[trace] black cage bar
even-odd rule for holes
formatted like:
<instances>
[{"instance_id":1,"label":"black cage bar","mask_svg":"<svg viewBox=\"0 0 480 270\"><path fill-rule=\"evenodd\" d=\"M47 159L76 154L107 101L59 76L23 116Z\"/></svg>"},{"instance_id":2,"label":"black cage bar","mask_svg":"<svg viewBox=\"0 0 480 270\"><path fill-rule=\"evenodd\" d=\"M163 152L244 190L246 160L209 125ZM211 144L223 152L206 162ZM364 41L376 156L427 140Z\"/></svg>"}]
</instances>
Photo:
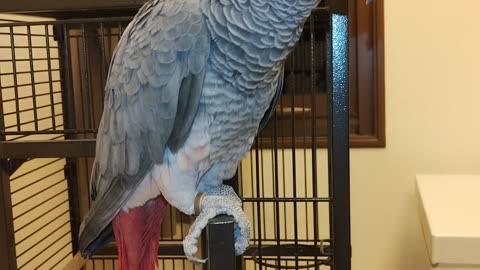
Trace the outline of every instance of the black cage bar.
<instances>
[{"instance_id":1,"label":"black cage bar","mask_svg":"<svg viewBox=\"0 0 480 270\"><path fill-rule=\"evenodd\" d=\"M62 20L30 22L0 22L0 189L0 269L12 270L35 265L39 269L56 269L76 251L78 227L82 216L89 210L88 183L95 147L95 135L103 104L103 88L112 51L134 13L132 5L118 13L126 17L112 17L112 8L87 13L93 18L72 19L68 16L85 17L73 9L53 12L48 0L40 14L54 16ZM246 160L240 164L238 174L230 184L234 186L243 200L245 212L252 222L252 245L241 258L230 258L228 249L233 239L225 239L223 235L231 233L231 222L220 219L210 225L207 234L213 242L203 241L203 256L220 247L225 256L210 262L211 269L233 265L238 269L322 269L351 270L349 167L348 22L348 0L329 0L317 8L307 22L299 44L287 61L284 94L277 110L264 131L257 138ZM159 250L159 269L196 269L184 259L181 242L192 219L170 208L167 220L162 226L162 238ZM69 253L56 256L40 246L25 246L26 241L36 236L37 232L19 233L30 224L35 224L37 220L23 221L24 217L51 203L57 207L43 214L52 216L45 224L57 222L60 229L49 232L47 224L39 227L47 236L58 239L57 253ZM116 250L114 243L108 245L87 265L86 269L114 269L116 264ZM60 186L56 198L44 198L39 205L25 206L29 201ZM45 176L23 183L23 178L44 171ZM68 226L62 227L65 213L68 217ZM38 188L44 181L52 184L46 188ZM319 144L318 137L325 137L326 145ZM61 196L68 196L65 208ZM21 255L30 253L37 255L28 257ZM320 168L325 168L325 174L321 175Z\"/></svg>"}]
</instances>

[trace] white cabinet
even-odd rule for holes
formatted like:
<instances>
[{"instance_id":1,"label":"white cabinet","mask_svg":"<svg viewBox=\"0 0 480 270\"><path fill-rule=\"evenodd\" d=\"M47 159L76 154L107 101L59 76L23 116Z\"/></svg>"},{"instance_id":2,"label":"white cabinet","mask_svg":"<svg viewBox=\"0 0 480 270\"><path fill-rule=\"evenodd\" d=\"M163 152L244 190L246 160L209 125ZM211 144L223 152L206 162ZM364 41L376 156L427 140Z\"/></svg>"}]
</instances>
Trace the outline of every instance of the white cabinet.
<instances>
[{"instance_id":1,"label":"white cabinet","mask_svg":"<svg viewBox=\"0 0 480 270\"><path fill-rule=\"evenodd\" d=\"M416 195L425 244L427 258L432 270L480 270L480 176L468 175L417 175L416 188Z\"/></svg>"}]
</instances>

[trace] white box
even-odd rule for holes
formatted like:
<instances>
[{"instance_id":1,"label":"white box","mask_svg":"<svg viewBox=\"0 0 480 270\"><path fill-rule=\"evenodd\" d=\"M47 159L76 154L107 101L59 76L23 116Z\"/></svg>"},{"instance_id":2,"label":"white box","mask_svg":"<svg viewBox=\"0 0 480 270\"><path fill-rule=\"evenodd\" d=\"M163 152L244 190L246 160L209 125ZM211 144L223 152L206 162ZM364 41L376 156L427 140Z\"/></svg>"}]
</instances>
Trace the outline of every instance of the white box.
<instances>
[{"instance_id":1,"label":"white box","mask_svg":"<svg viewBox=\"0 0 480 270\"><path fill-rule=\"evenodd\" d=\"M420 220L422 227L431 269L440 270L480 270L480 176L472 175L417 175L416 190L420 216Z\"/></svg>"}]
</instances>

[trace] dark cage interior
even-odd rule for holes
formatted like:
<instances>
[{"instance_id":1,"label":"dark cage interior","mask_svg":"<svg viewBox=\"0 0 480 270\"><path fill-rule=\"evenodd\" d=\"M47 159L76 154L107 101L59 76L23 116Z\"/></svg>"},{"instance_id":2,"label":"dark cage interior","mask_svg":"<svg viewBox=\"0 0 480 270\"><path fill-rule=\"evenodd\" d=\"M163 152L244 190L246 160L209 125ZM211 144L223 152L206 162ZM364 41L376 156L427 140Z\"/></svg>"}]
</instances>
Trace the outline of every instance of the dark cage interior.
<instances>
[{"instance_id":1,"label":"dark cage interior","mask_svg":"<svg viewBox=\"0 0 480 270\"><path fill-rule=\"evenodd\" d=\"M88 183L94 154L96 129L102 115L104 86L112 53L131 17L103 17L28 22L0 21L0 147L0 268L8 270L19 269L61 269L77 250L77 236L81 219L89 209ZM236 269L323 269L350 270L349 160L348 31L347 0L326 2L317 8L307 22L299 44L287 61L283 96L277 110L266 128L257 138L251 150L239 167L236 177L228 182L235 187L243 200L244 209L252 224L251 248L234 262ZM171 208L162 226L162 236L159 251L159 269L198 269L183 258L182 241L193 219ZM86 269L117 269L115 242L111 243L86 264ZM203 254L228 251L215 249L215 244L225 231L213 226L203 240ZM327 137L327 150L321 149L316 139L320 135ZM215 263L210 263L205 269L215 269Z\"/></svg>"}]
</instances>

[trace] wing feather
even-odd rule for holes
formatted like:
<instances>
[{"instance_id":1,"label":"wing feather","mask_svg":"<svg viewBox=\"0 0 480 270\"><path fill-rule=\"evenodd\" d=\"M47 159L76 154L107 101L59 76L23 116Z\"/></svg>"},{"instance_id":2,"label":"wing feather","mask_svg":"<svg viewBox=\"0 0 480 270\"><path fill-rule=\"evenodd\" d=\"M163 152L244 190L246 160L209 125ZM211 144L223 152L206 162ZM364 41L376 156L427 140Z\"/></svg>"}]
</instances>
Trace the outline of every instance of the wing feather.
<instances>
[{"instance_id":1,"label":"wing feather","mask_svg":"<svg viewBox=\"0 0 480 270\"><path fill-rule=\"evenodd\" d=\"M96 157L91 178L91 197L94 201L90 210L82 223L79 242L82 255L88 257L94 254L111 236L111 221L127 201L153 165L161 163L167 145L174 151L182 146L189 132L198 107L203 84L209 51L210 40L198 0L151 0L144 5L126 29L114 53L105 90L104 110L97 137Z\"/></svg>"},{"instance_id":2,"label":"wing feather","mask_svg":"<svg viewBox=\"0 0 480 270\"><path fill-rule=\"evenodd\" d=\"M279 71L278 77L276 81L272 82L277 84L276 91L269 107L265 113L262 119L261 119L257 133L259 133L265 128L268 123L270 119L274 114L278 104L283 91L284 79L284 68L283 64L281 68Z\"/></svg>"}]
</instances>

